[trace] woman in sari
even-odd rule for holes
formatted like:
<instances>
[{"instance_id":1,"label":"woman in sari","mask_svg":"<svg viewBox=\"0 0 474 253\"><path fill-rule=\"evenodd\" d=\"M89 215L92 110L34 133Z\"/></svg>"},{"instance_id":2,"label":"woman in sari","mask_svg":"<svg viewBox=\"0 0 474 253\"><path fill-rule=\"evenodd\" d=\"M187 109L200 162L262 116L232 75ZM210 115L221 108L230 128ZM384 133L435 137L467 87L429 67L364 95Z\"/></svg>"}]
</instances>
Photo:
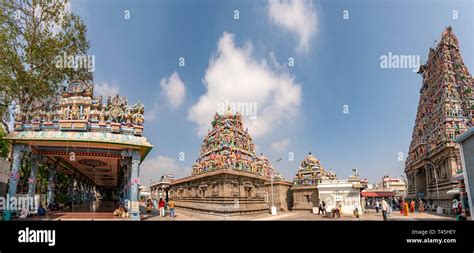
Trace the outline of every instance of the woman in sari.
<instances>
[{"instance_id":1,"label":"woman in sari","mask_svg":"<svg viewBox=\"0 0 474 253\"><path fill-rule=\"evenodd\" d=\"M410 213L414 213L415 208L415 204L414 200L411 200L410 205Z\"/></svg>"},{"instance_id":2,"label":"woman in sari","mask_svg":"<svg viewBox=\"0 0 474 253\"><path fill-rule=\"evenodd\" d=\"M403 208L404 212L404 214L403 212L404 216L408 216L408 212L409 206L408 208L408 204L405 200Z\"/></svg>"}]
</instances>

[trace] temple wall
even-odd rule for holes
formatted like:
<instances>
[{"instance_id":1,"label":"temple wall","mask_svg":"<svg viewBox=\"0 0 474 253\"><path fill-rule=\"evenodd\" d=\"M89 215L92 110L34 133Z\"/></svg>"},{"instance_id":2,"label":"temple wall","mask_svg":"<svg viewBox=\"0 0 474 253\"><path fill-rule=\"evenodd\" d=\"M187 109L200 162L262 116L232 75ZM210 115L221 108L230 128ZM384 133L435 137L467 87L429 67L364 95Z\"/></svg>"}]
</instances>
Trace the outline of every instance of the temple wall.
<instances>
[{"instance_id":1,"label":"temple wall","mask_svg":"<svg viewBox=\"0 0 474 253\"><path fill-rule=\"evenodd\" d=\"M439 201L440 205L447 208L451 206L453 198L454 196L446 193L456 187L457 183L451 181L453 174L458 166L458 161L455 156L459 154L459 148L448 147L430 157L429 161L435 164L437 168L436 173L436 177L432 165L427 161L420 161L416 166L412 166L408 172L407 170L408 186L408 193L406 197L408 200L414 199L418 200L420 197L419 193L422 192L422 198L428 206L436 204L438 201L438 190L439 192ZM435 182L437 177L438 184Z\"/></svg>"},{"instance_id":2,"label":"temple wall","mask_svg":"<svg viewBox=\"0 0 474 253\"><path fill-rule=\"evenodd\" d=\"M265 182L269 181L262 178L223 171L202 176L183 179L171 183L170 197L174 199L176 207L188 209L201 212L225 215L233 215L269 212L269 206L267 202Z\"/></svg>"},{"instance_id":3,"label":"temple wall","mask_svg":"<svg viewBox=\"0 0 474 253\"><path fill-rule=\"evenodd\" d=\"M293 201L292 210L312 210L313 207L317 207L318 202L319 200L319 196L318 189L314 186L309 186L303 187L293 186L291 189L293 197Z\"/></svg>"},{"instance_id":4,"label":"temple wall","mask_svg":"<svg viewBox=\"0 0 474 253\"><path fill-rule=\"evenodd\" d=\"M293 196L290 191L291 183L283 181L278 181L273 183L274 204L277 208L278 211L286 211L284 212L291 210L292 205L293 201ZM266 183L264 188L266 193L268 205L270 208L272 204L271 193L272 195L271 183Z\"/></svg>"}]
</instances>

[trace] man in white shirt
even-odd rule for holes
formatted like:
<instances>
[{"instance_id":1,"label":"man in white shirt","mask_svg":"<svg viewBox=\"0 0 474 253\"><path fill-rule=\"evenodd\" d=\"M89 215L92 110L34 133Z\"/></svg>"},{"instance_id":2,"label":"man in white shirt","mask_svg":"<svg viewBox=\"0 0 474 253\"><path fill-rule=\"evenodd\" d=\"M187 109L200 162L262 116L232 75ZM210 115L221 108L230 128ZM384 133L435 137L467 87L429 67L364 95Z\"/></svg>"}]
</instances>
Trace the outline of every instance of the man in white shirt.
<instances>
[{"instance_id":1,"label":"man in white shirt","mask_svg":"<svg viewBox=\"0 0 474 253\"><path fill-rule=\"evenodd\" d=\"M382 200L381 205L382 209L382 213L384 221L387 221L388 220L387 217L388 204L383 197Z\"/></svg>"}]
</instances>

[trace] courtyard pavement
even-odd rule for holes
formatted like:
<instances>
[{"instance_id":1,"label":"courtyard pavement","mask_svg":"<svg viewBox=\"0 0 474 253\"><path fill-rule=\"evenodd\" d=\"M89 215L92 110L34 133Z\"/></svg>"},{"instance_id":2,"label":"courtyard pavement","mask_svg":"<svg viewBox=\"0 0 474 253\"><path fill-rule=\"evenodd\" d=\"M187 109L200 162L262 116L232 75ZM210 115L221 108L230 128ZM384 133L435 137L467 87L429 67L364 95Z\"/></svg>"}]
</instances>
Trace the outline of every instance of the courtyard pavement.
<instances>
[{"instance_id":1,"label":"courtyard pavement","mask_svg":"<svg viewBox=\"0 0 474 253\"><path fill-rule=\"evenodd\" d=\"M308 211L298 211L280 212L276 215L264 214L257 214L234 216L211 215L177 208L175 210L175 218L171 218L168 213L163 217L158 216L158 212L154 210L151 215L144 215L143 220L161 221L182 220L187 220L191 221L200 220L240 220L263 221L273 221L277 220L286 221L310 220L315 221L383 221L382 212L377 213L375 210L371 210L357 218L351 215L343 215L339 218L328 218L321 215L313 214ZM429 213L418 213L420 212L410 213L406 216L401 215L399 211L394 211L389 216L389 221L412 221L425 220L429 221L433 220L440 221L454 221L455 217L450 217Z\"/></svg>"},{"instance_id":2,"label":"courtyard pavement","mask_svg":"<svg viewBox=\"0 0 474 253\"><path fill-rule=\"evenodd\" d=\"M215 215L178 208L175 209L175 218L170 218L168 210L165 217L159 217L158 210L153 209L151 214L147 214L145 206L140 204L141 219L145 221L149 220L152 221L207 221L240 221L275 221L279 220L284 221L383 221L382 212L377 213L374 209L367 209L366 213L357 218L352 215L343 215L339 218L329 218L321 215L313 214L309 211L296 211L280 212L276 215L272 215L267 213L233 216ZM88 206L81 208L76 207L71 211L62 211L50 212L44 217L34 216L27 219L29 220L102 220L119 221L117 220L129 221L129 219L112 216L113 206L103 204L98 209L95 205L90 210ZM394 221L417 221L421 220L430 221L455 221L454 217L443 216L431 213L410 213L406 216L401 215L397 209L389 215L389 220Z\"/></svg>"}]
</instances>

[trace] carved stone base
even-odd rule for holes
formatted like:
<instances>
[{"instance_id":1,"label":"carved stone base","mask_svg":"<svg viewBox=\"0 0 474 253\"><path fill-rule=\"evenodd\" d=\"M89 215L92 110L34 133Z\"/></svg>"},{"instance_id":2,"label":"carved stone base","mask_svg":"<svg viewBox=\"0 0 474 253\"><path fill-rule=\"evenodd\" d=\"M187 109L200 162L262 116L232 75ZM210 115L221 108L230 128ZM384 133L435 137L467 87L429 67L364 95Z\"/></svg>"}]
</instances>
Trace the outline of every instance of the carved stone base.
<instances>
[{"instance_id":1,"label":"carved stone base","mask_svg":"<svg viewBox=\"0 0 474 253\"><path fill-rule=\"evenodd\" d=\"M121 125L122 124L118 123L111 122L110 125L112 134L113 133L120 133Z\"/></svg>"},{"instance_id":2,"label":"carved stone base","mask_svg":"<svg viewBox=\"0 0 474 253\"><path fill-rule=\"evenodd\" d=\"M134 129L134 135L138 136L142 136L143 130L143 126L141 126L135 125L133 129Z\"/></svg>"},{"instance_id":3,"label":"carved stone base","mask_svg":"<svg viewBox=\"0 0 474 253\"><path fill-rule=\"evenodd\" d=\"M37 121L33 121L35 122L32 122L32 130L35 131L40 131L41 129L41 122Z\"/></svg>"},{"instance_id":4,"label":"carved stone base","mask_svg":"<svg viewBox=\"0 0 474 253\"><path fill-rule=\"evenodd\" d=\"M264 178L240 171L218 170L215 171L177 180L171 183L171 189L170 193L177 207L188 209L199 212L222 215L236 215L269 212L268 193L265 184L268 180Z\"/></svg>"},{"instance_id":5,"label":"carved stone base","mask_svg":"<svg viewBox=\"0 0 474 253\"><path fill-rule=\"evenodd\" d=\"M59 122L61 131L72 131L70 130L79 131L87 131L87 127L88 121L86 120L60 120Z\"/></svg>"},{"instance_id":6,"label":"carved stone base","mask_svg":"<svg viewBox=\"0 0 474 253\"><path fill-rule=\"evenodd\" d=\"M23 129L23 123L19 122L15 122L14 125L14 130L17 131L22 131Z\"/></svg>"}]
</instances>

